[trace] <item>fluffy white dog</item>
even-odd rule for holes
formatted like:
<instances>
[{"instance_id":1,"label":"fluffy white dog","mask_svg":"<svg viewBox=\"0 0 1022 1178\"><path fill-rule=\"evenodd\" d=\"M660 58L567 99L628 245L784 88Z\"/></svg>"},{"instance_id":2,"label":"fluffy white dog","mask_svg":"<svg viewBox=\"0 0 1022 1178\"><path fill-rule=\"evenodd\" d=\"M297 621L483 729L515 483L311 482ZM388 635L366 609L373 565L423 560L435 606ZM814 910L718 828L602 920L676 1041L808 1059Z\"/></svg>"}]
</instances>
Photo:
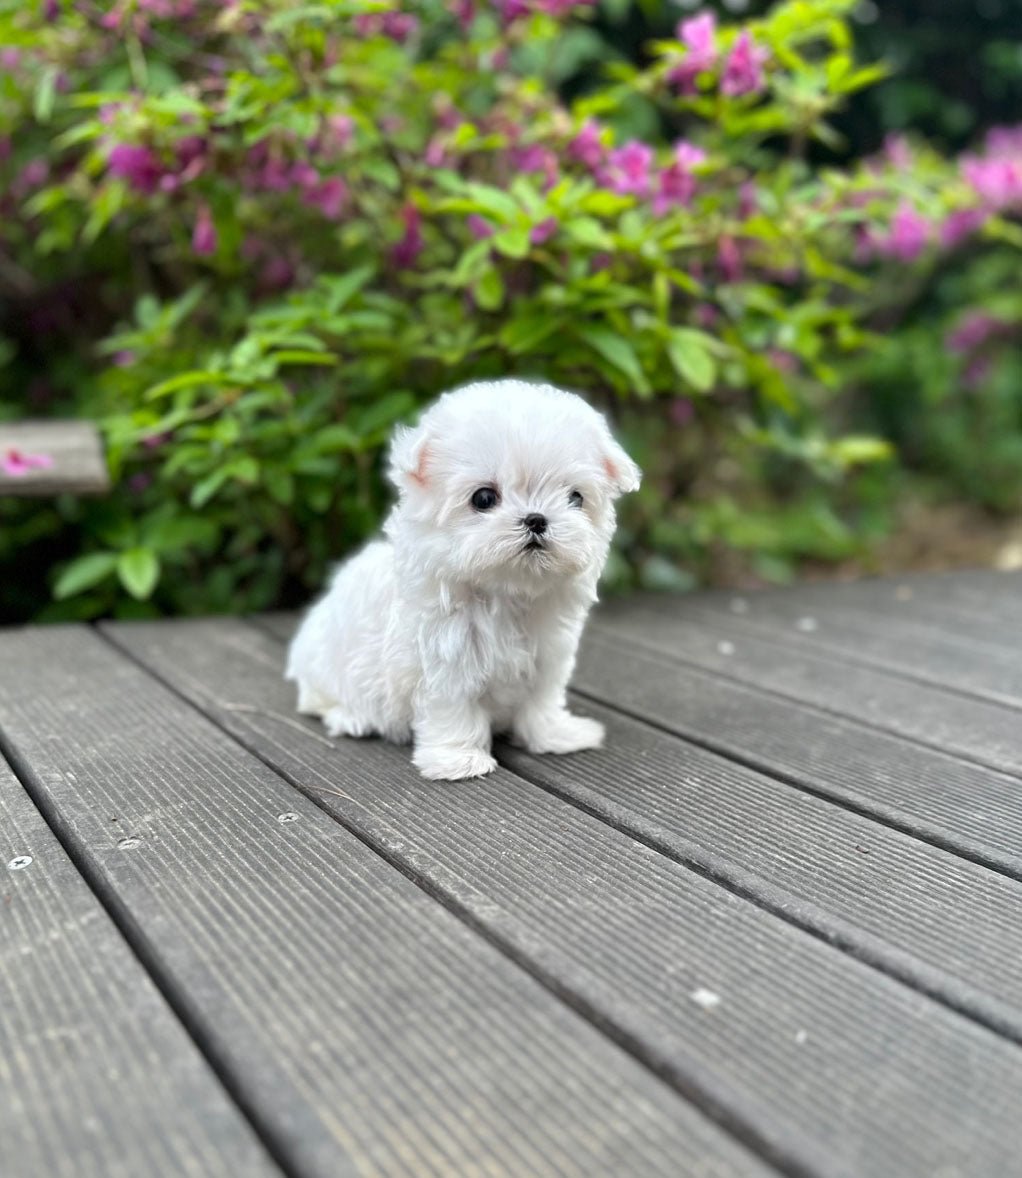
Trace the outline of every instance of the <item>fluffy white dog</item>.
<instances>
[{"instance_id":1,"label":"fluffy white dog","mask_svg":"<svg viewBox=\"0 0 1022 1178\"><path fill-rule=\"evenodd\" d=\"M372 542L339 568L326 595L311 609L291 645L286 676L298 683L298 711L321 716L330 735L381 735L397 743L414 739L414 763L426 778L455 780L489 773L497 765L490 752L492 731L504 732L533 753L566 753L600 746L605 732L597 721L572 715L566 708L566 691L584 621L593 602L615 523L614 498L639 486L640 471L613 438L603 417L576 395L545 385L502 380L473 384L446 394L425 412L416 428L400 428L393 439L389 474L400 496L385 525L385 538Z\"/></svg>"}]
</instances>

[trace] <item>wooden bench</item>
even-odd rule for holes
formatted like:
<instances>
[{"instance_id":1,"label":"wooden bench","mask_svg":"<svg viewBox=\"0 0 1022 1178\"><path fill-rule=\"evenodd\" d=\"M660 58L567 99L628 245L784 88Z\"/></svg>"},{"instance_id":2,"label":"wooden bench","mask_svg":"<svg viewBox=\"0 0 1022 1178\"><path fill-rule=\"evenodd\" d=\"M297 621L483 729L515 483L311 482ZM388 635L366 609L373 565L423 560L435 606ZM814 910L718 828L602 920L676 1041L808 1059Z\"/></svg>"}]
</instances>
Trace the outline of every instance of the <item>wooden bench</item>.
<instances>
[{"instance_id":1,"label":"wooden bench","mask_svg":"<svg viewBox=\"0 0 1022 1178\"><path fill-rule=\"evenodd\" d=\"M46 497L64 493L83 495L99 495L109 490L110 483L99 432L93 423L78 421L27 421L12 423L0 422L0 496L7 495Z\"/></svg>"},{"instance_id":2,"label":"wooden bench","mask_svg":"<svg viewBox=\"0 0 1022 1178\"><path fill-rule=\"evenodd\" d=\"M0 861L0 1140L19 1173L61 1176L452 1175L706 1178L1003 1178L1018 1173L1022 1037L1022 575L972 573L750 594L644 597L600 607L587 630L574 682L576 707L607 722L604 751L542 758L503 746L491 778L451 784L422 781L404 749L373 740L329 740L318 724L298 717L281 669L293 617L77 625L0 631Z\"/></svg>"}]
</instances>

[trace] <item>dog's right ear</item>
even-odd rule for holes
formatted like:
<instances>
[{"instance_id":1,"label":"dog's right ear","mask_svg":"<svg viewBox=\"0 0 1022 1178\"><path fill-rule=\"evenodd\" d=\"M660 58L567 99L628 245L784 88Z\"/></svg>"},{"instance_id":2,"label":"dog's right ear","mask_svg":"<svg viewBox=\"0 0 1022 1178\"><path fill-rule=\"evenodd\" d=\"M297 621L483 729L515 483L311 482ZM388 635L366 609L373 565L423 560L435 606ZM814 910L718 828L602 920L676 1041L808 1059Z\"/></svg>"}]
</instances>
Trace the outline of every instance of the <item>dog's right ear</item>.
<instances>
[{"instance_id":1,"label":"dog's right ear","mask_svg":"<svg viewBox=\"0 0 1022 1178\"><path fill-rule=\"evenodd\" d=\"M414 487L425 488L429 482L429 462L430 458L429 437L425 429L421 427L400 426L395 430L390 453L389 477L400 492Z\"/></svg>"}]
</instances>

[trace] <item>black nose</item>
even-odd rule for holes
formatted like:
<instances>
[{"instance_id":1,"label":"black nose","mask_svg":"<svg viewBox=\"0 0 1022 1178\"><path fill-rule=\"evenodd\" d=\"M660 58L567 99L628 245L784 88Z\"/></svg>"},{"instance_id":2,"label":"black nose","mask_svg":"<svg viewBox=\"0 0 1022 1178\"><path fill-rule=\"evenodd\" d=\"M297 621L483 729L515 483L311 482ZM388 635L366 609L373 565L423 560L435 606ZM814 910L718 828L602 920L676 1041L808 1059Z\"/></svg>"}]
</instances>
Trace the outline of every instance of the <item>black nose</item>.
<instances>
[{"instance_id":1,"label":"black nose","mask_svg":"<svg viewBox=\"0 0 1022 1178\"><path fill-rule=\"evenodd\" d=\"M522 521L525 527L532 533L536 535L541 535L546 531L547 525L547 521L545 515L534 513L526 516Z\"/></svg>"}]
</instances>

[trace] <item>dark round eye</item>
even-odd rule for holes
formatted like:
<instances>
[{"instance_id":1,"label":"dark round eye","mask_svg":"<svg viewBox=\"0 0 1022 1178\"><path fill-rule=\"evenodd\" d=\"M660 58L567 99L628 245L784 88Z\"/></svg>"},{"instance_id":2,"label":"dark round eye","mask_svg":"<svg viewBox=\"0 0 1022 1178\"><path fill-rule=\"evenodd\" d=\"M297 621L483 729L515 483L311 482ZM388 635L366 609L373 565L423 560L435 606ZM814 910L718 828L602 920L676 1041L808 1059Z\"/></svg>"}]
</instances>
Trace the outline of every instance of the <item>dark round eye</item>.
<instances>
[{"instance_id":1,"label":"dark round eye","mask_svg":"<svg viewBox=\"0 0 1022 1178\"><path fill-rule=\"evenodd\" d=\"M584 501L581 492L574 490L569 494L568 501L570 506L575 507L581 507Z\"/></svg>"},{"instance_id":2,"label":"dark round eye","mask_svg":"<svg viewBox=\"0 0 1022 1178\"><path fill-rule=\"evenodd\" d=\"M471 503L474 508L479 511L486 511L491 509L498 503L499 497L497 491L491 487L481 487L474 492L471 498Z\"/></svg>"}]
</instances>

